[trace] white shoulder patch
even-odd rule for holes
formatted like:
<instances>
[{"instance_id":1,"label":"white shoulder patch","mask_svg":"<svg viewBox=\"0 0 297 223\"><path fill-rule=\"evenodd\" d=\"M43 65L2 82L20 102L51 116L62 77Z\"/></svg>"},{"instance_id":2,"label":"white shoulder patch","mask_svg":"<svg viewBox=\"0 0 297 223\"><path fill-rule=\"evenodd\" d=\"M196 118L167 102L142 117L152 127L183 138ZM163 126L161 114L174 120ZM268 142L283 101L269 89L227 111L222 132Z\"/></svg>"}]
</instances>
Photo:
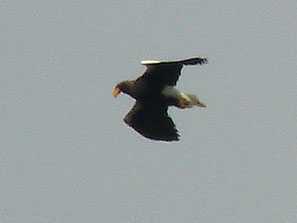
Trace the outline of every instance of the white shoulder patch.
<instances>
[{"instance_id":1,"label":"white shoulder patch","mask_svg":"<svg viewBox=\"0 0 297 223\"><path fill-rule=\"evenodd\" d=\"M156 64L161 63L160 61L152 60L144 60L140 62L142 63L140 64L145 65L152 65Z\"/></svg>"}]
</instances>

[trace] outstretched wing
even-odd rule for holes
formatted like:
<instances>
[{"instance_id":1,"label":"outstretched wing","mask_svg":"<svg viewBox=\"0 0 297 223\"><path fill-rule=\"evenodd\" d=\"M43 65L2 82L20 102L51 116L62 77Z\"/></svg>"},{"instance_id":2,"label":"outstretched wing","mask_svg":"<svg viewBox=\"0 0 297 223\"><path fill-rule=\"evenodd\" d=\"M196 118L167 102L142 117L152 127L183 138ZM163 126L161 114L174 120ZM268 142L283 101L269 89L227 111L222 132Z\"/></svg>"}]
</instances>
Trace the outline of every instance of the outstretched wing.
<instances>
[{"instance_id":1,"label":"outstretched wing","mask_svg":"<svg viewBox=\"0 0 297 223\"><path fill-rule=\"evenodd\" d=\"M156 140L171 141L178 141L179 135L174 123L170 117L168 116L167 111L168 106L153 106L140 101L136 101L135 105L133 107L124 118L124 122L134 129L139 133L145 137Z\"/></svg>"},{"instance_id":2,"label":"outstretched wing","mask_svg":"<svg viewBox=\"0 0 297 223\"><path fill-rule=\"evenodd\" d=\"M181 68L182 70L183 65L192 65L208 63L206 58L202 58L196 57L198 58L193 58L185 60L175 61L169 61L165 62L146 60L148 61L142 61L143 65L147 66L146 72L135 81L139 81L138 82L144 81L149 84L151 85L151 87L159 91L163 89L165 85L173 86L176 85L176 84L181 73Z\"/></svg>"}]
</instances>

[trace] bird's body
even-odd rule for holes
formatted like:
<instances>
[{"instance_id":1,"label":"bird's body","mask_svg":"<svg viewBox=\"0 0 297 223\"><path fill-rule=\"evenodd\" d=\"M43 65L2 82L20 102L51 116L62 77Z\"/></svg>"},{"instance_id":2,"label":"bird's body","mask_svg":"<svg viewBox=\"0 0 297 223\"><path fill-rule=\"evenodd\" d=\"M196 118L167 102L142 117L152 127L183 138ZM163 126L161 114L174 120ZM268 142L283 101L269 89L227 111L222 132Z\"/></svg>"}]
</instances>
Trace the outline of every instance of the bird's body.
<instances>
[{"instance_id":1,"label":"bird's body","mask_svg":"<svg viewBox=\"0 0 297 223\"><path fill-rule=\"evenodd\" d=\"M193 58L187 60L163 62L150 60L142 61L143 65L147 66L147 69L144 74L135 80L131 81L124 81L115 86L113 93L115 97L121 92L126 93L136 100L136 103L124 118L124 121L142 135L150 139L168 141L178 141L179 135L172 120L167 114L168 106L175 106L179 108L190 108L194 106L205 107L205 106L194 94L185 94L174 87L176 84L180 75L183 65L190 65L203 64L208 61L204 58Z\"/></svg>"}]
</instances>

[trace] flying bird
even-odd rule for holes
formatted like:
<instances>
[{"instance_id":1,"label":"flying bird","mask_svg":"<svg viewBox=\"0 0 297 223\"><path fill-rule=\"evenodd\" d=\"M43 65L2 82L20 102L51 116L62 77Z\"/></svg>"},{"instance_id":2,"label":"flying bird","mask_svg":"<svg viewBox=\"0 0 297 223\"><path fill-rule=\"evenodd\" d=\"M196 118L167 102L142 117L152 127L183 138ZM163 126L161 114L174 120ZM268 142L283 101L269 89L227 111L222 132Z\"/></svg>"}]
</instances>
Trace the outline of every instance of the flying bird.
<instances>
[{"instance_id":1,"label":"flying bird","mask_svg":"<svg viewBox=\"0 0 297 223\"><path fill-rule=\"evenodd\" d=\"M129 95L136 100L136 102L131 110L124 116L124 122L146 138L165 141L178 141L180 136L173 121L169 116L167 112L169 106L174 106L181 109L190 108L194 106L202 107L206 107L204 103L200 101L196 95L184 93L177 89L175 86L181 73L182 65L194 65L207 63L207 59L198 57L189 59L177 61L162 61L149 60L141 61L141 64L147 67L146 71L139 77L135 80L129 80L118 83L113 90L113 96L116 97L121 92Z\"/></svg>"}]
</instances>

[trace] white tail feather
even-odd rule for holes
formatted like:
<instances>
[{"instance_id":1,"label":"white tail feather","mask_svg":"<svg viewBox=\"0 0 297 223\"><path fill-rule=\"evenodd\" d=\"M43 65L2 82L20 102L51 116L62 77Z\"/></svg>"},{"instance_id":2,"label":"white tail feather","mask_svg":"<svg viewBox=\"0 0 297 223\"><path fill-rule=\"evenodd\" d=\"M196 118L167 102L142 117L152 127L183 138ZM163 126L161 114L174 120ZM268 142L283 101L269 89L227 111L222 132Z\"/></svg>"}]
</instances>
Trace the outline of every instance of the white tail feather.
<instances>
[{"instance_id":1,"label":"white tail feather","mask_svg":"<svg viewBox=\"0 0 297 223\"><path fill-rule=\"evenodd\" d=\"M191 94L187 94L180 91L176 88L175 87L167 86L162 92L165 96L174 98L178 99L179 103L180 101L182 105L182 108L190 108L194 106L205 107L207 106L202 102L199 99L196 95ZM179 107L178 105L177 107Z\"/></svg>"},{"instance_id":2,"label":"white tail feather","mask_svg":"<svg viewBox=\"0 0 297 223\"><path fill-rule=\"evenodd\" d=\"M190 97L191 104L195 106L204 107L206 107L206 105L202 102L200 100L196 95L190 94L186 94L189 99Z\"/></svg>"}]
</instances>

